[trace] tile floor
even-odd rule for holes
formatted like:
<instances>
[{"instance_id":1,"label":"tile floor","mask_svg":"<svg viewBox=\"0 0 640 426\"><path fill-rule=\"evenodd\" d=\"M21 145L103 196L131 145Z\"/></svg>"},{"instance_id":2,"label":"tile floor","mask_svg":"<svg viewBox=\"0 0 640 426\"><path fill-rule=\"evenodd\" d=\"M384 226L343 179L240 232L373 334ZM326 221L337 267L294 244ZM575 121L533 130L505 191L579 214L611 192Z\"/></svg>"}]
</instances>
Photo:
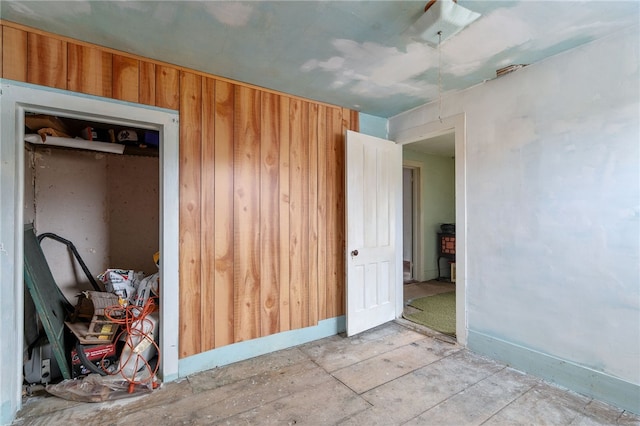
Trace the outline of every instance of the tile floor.
<instances>
[{"instance_id":1,"label":"tile floor","mask_svg":"<svg viewBox=\"0 0 640 426\"><path fill-rule=\"evenodd\" d=\"M177 382L166 384L149 395L115 402L88 404L71 402L52 397L35 398L25 404L15 425L207 425L217 424L340 425L585 425L640 424L640 417L612 406L557 387L475 354L453 343L412 330L397 322L391 322L354 337L335 336L231 365L197 374Z\"/></svg>"}]
</instances>

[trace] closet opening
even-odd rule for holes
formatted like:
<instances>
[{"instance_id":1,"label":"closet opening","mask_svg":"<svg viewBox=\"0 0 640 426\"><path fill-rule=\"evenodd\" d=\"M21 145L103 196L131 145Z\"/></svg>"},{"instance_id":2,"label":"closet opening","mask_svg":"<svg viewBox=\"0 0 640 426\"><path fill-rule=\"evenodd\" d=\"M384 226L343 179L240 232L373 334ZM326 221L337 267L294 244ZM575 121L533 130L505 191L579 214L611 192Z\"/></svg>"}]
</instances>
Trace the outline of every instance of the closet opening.
<instances>
[{"instance_id":1,"label":"closet opening","mask_svg":"<svg viewBox=\"0 0 640 426\"><path fill-rule=\"evenodd\" d=\"M143 335L130 347L147 355L158 381L171 381L178 377L178 134L178 112L26 85L2 84L3 123L16 123L3 127L0 155L4 164L13 159L1 180L2 194L15 193L14 197L3 196L3 211L2 240L15 260L13 268L1 268L2 280L13 285L3 286L3 300L14 300L15 327L2 330L3 341L16 343L4 357L3 371L10 370L16 379L11 391L12 411L19 409L26 386L50 383L87 374L75 364L75 342L85 338L84 347L113 345L117 351L92 363L124 368L135 381L143 377L139 365L126 366L127 361L118 358L124 353L118 335L122 326L113 321L113 312L108 320L97 315L104 306L102 296L111 294L108 305L119 307L134 303L137 290L145 283L144 301L153 298L156 307L142 326ZM48 290L38 295L34 289L44 281L30 273L42 266L43 259L61 298L68 300L71 310L62 315L48 315L60 322L63 315L66 324L57 344L47 347L46 340L56 340L56 336L46 332L48 302L53 298ZM158 343L159 363L155 370L155 356L140 345L153 346L153 341ZM64 131L32 122L37 119L64 124ZM89 305L79 303L91 299L91 292L95 297ZM83 326L75 328L67 324L83 322Z\"/></svg>"},{"instance_id":2,"label":"closet opening","mask_svg":"<svg viewBox=\"0 0 640 426\"><path fill-rule=\"evenodd\" d=\"M152 384L159 368L159 270L159 178L158 131L47 114L36 114L25 111L24 217L25 229L25 270L34 272L25 274L24 359L25 384L30 392L36 384L49 384L65 379L81 378L91 373L114 376L142 384ZM64 324L52 314L58 301L66 307ZM44 273L45 264L50 271L53 281ZM138 353L134 350L138 345L147 347ZM61 334L55 332L56 325L65 331ZM30 244L34 235L38 244Z\"/></svg>"}]
</instances>

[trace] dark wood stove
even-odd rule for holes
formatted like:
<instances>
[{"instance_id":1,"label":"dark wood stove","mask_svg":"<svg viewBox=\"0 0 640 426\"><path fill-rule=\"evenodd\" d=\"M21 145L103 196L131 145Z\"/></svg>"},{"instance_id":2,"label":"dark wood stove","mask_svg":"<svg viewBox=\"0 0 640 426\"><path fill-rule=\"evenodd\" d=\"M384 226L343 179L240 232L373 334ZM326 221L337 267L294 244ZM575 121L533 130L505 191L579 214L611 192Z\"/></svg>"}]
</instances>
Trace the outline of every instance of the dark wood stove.
<instances>
[{"instance_id":1,"label":"dark wood stove","mask_svg":"<svg viewBox=\"0 0 640 426\"><path fill-rule=\"evenodd\" d=\"M449 263L455 262L456 248L455 233L442 232L437 234L438 252L438 280L448 277L443 277L441 274L441 261L444 257Z\"/></svg>"}]
</instances>

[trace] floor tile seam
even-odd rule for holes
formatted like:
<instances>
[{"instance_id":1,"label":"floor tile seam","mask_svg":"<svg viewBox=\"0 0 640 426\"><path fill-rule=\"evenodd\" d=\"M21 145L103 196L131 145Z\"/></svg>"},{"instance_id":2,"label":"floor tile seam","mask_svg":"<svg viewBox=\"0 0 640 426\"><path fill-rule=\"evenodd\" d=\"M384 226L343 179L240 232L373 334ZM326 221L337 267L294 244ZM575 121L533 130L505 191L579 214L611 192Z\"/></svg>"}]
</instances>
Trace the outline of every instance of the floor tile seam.
<instances>
[{"instance_id":1,"label":"floor tile seam","mask_svg":"<svg viewBox=\"0 0 640 426\"><path fill-rule=\"evenodd\" d=\"M287 393L276 398L268 401L263 401L259 404L254 405L242 411L237 412L228 416L221 417L213 421L213 424L219 424L228 420L229 419L251 412L253 410L272 404L276 403L282 399L289 397L294 395L294 393L288 392ZM215 402L212 404L219 404L232 398L227 398Z\"/></svg>"},{"instance_id":2,"label":"floor tile seam","mask_svg":"<svg viewBox=\"0 0 640 426\"><path fill-rule=\"evenodd\" d=\"M359 393L334 375L334 373L337 373L347 367L328 373L337 380L338 380L358 395L362 396L362 395L375 389L379 387L404 377L417 371L428 366L440 361L445 358L446 358L458 352L455 352L434 360L428 363L419 366L415 368L400 375L390 379L373 387L365 390ZM357 363L352 365L357 365ZM370 402L366 400L366 398L365 401Z\"/></svg>"},{"instance_id":3,"label":"floor tile seam","mask_svg":"<svg viewBox=\"0 0 640 426\"><path fill-rule=\"evenodd\" d=\"M282 386L282 389L286 389L285 390L282 395L280 395L274 399L266 401L261 405L256 405L242 412L243 413L266 404L274 403L283 398L289 397L294 395L298 391L289 391L287 386ZM215 400L210 404L223 404L234 399L235 395L230 396ZM321 379L316 382L315 385L319 385L331 380L330 375L325 374L321 374ZM305 370L300 372L289 375L287 377L297 376L309 371L311 370ZM233 383L229 383L228 385L235 384L245 380L250 379L256 375L250 377ZM231 416L225 417L225 419L237 415L242 413L236 413ZM251 394L250 396L258 395L259 391ZM226 385L220 387L211 389L209 390L214 390L226 386ZM185 398L180 398L181 401Z\"/></svg>"},{"instance_id":4,"label":"floor tile seam","mask_svg":"<svg viewBox=\"0 0 640 426\"><path fill-rule=\"evenodd\" d=\"M359 393L354 389L342 380L337 377L333 376L333 374L329 373L332 378L343 385L357 396L362 399L369 404L372 405L367 399L362 396L366 391Z\"/></svg>"},{"instance_id":5,"label":"floor tile seam","mask_svg":"<svg viewBox=\"0 0 640 426\"><path fill-rule=\"evenodd\" d=\"M431 410L443 404L447 401L451 399L465 391L492 377L498 373L505 370L507 367L507 366L493 373L488 375L477 381L463 388L442 400L433 405L424 411L418 414L412 418L402 423L405 424L421 416Z\"/></svg>"},{"instance_id":6,"label":"floor tile seam","mask_svg":"<svg viewBox=\"0 0 640 426\"><path fill-rule=\"evenodd\" d=\"M356 396L363 402L369 406L343 417L334 423L334 425L340 425L349 420L367 411L368 410L372 409L374 406L370 402L363 398L359 395Z\"/></svg>"},{"instance_id":7,"label":"floor tile seam","mask_svg":"<svg viewBox=\"0 0 640 426\"><path fill-rule=\"evenodd\" d=\"M266 374L280 370L283 368L289 368L299 364L302 364L310 361L317 366L317 364L308 356L302 351L300 351L306 358L299 361L294 362L290 364L283 365L271 370L263 370L263 371L236 379L229 380L229 382L223 384L200 392L199 393L212 391L213 390L226 386L237 384L243 381L251 379ZM190 376L186 377L189 384L189 386L192 395L196 394L193 388L193 383L189 379ZM305 369L301 372L309 371ZM220 367L224 369L224 366ZM294 374L300 374L299 372ZM215 378L211 379L215 381Z\"/></svg>"},{"instance_id":8,"label":"floor tile seam","mask_svg":"<svg viewBox=\"0 0 640 426\"><path fill-rule=\"evenodd\" d=\"M583 415L593 419L597 420L597 418L591 415L586 412L586 408L593 400L593 398L587 397L589 400L583 405L577 405L577 403L575 408L564 403L559 404L575 414L570 420L569 424L574 424L574 421L579 417L577 416ZM563 388L553 383L542 380L534 387L538 387L545 384L548 386L552 386L564 394L567 394L571 392L569 389ZM578 395L585 397L585 395L579 394Z\"/></svg>"},{"instance_id":9,"label":"floor tile seam","mask_svg":"<svg viewBox=\"0 0 640 426\"><path fill-rule=\"evenodd\" d=\"M366 393L370 392L380 387L388 384L394 381L402 378L406 376L414 373L419 370L435 363L442 359L438 359L431 362L416 368L410 371L408 371L403 374L388 380L364 391L357 394L362 396ZM366 398L364 399L369 402ZM354 390L354 392L358 392Z\"/></svg>"},{"instance_id":10,"label":"floor tile seam","mask_svg":"<svg viewBox=\"0 0 640 426\"><path fill-rule=\"evenodd\" d=\"M362 359L356 362L343 367L341 367L335 370L329 370L325 369L329 374L333 374L345 369L351 368L361 363L369 361L375 358L388 353L393 352L393 351L404 347L421 340L425 340L427 337L425 338L410 342L394 348L378 353L367 358Z\"/></svg>"},{"instance_id":11,"label":"floor tile seam","mask_svg":"<svg viewBox=\"0 0 640 426\"><path fill-rule=\"evenodd\" d=\"M276 403L279 401L288 397L292 397L298 392L286 392L288 393L277 398L252 407L245 410L226 417L215 420L214 424L219 424L224 421L237 416L241 416L243 414L248 413L255 409ZM360 400L369 405L370 406L360 411L365 411L373 406L370 402L365 399L360 395L359 395L348 386L336 378L331 377L327 376L325 380L330 381L332 378L336 381L340 383L345 386L345 388L352 392L353 396L357 397Z\"/></svg>"},{"instance_id":12,"label":"floor tile seam","mask_svg":"<svg viewBox=\"0 0 640 426\"><path fill-rule=\"evenodd\" d=\"M494 413L482 422L479 426L483 425L485 424L507 408L523 397L530 392L539 385L536 383L534 384L533 384L527 389L519 394L501 408Z\"/></svg>"},{"instance_id":13,"label":"floor tile seam","mask_svg":"<svg viewBox=\"0 0 640 426\"><path fill-rule=\"evenodd\" d=\"M618 416L616 420L616 424L620 424L620 421L625 414L626 414L634 418L636 418L640 417L639 415L632 412L628 410L622 410L622 411Z\"/></svg>"}]
</instances>

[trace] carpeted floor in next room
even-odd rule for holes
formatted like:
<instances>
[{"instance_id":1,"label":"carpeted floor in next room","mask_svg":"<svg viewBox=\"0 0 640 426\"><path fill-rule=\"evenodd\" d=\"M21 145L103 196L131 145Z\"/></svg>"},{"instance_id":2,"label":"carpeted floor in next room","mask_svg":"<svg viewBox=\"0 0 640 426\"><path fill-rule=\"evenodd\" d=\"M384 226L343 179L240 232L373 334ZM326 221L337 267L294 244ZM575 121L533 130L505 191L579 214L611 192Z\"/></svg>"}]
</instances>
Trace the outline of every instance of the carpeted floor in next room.
<instances>
[{"instance_id":1,"label":"carpeted floor in next room","mask_svg":"<svg viewBox=\"0 0 640 426\"><path fill-rule=\"evenodd\" d=\"M434 280L404 284L403 289L405 309L410 300L422 297L429 296L452 291L455 291L455 283L443 281ZM412 313L405 311L405 314Z\"/></svg>"},{"instance_id":2,"label":"carpeted floor in next room","mask_svg":"<svg viewBox=\"0 0 640 426\"><path fill-rule=\"evenodd\" d=\"M455 335L455 306L453 309L453 325L448 325L443 328L435 325L425 329L426 323L418 318L423 312L415 307L410 305L411 302L428 296L432 296L445 293L455 292L455 283L445 281L432 280L424 282L419 282L405 283L403 287L403 296L404 303L403 316L403 320L409 322L431 336L433 331L436 334L444 333L450 335ZM450 337L453 341L455 341L455 337Z\"/></svg>"}]
</instances>

